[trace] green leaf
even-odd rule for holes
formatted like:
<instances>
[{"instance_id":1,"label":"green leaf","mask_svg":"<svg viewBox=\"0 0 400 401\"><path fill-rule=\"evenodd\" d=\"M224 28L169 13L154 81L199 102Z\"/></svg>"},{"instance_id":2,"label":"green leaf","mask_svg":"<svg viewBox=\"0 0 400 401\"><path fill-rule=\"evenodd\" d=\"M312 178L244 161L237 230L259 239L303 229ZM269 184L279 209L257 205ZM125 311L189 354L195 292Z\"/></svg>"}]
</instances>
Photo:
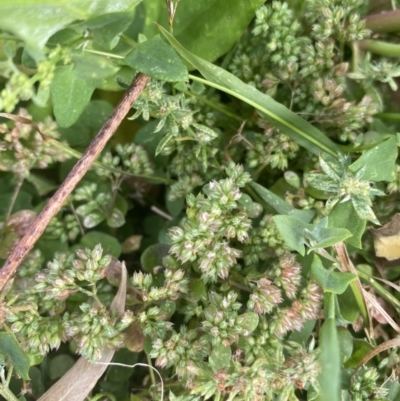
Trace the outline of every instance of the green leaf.
<instances>
[{"instance_id":1,"label":"green leaf","mask_svg":"<svg viewBox=\"0 0 400 401\"><path fill-rule=\"evenodd\" d=\"M158 36L156 36L150 40L139 44L136 48L125 57L125 61L128 66L153 78L163 81L171 82L182 81L186 81L188 77L187 69L173 48L166 43Z\"/></svg>"},{"instance_id":2,"label":"green leaf","mask_svg":"<svg viewBox=\"0 0 400 401\"><path fill-rule=\"evenodd\" d=\"M140 261L143 268L146 272L152 272L154 267L161 266L163 265L162 261L164 257L168 255L168 253L170 246L166 244L155 244L150 246L142 253Z\"/></svg>"},{"instance_id":3,"label":"green leaf","mask_svg":"<svg viewBox=\"0 0 400 401\"><path fill-rule=\"evenodd\" d=\"M321 373L319 374L318 379L321 389L319 397L316 399L319 401L340 401L340 374L341 360L337 331L335 324L335 320L332 318L327 318L320 329L319 338Z\"/></svg>"},{"instance_id":4,"label":"green leaf","mask_svg":"<svg viewBox=\"0 0 400 401\"><path fill-rule=\"evenodd\" d=\"M353 323L357 319L360 314L359 306L358 305L351 287L348 287L343 293L337 296L337 299L340 311L340 316L348 322Z\"/></svg>"},{"instance_id":5,"label":"green leaf","mask_svg":"<svg viewBox=\"0 0 400 401\"><path fill-rule=\"evenodd\" d=\"M96 245L100 243L103 248L103 254L110 254L116 258L120 256L122 248L118 240L114 237L104 233L95 231L92 231L87 234L83 236L79 245L89 249L93 249Z\"/></svg>"},{"instance_id":6,"label":"green leaf","mask_svg":"<svg viewBox=\"0 0 400 401\"><path fill-rule=\"evenodd\" d=\"M84 1L78 0L44 0L39 2L35 0L4 0L0 2L0 29L11 32L24 41L31 55L38 58L42 57L41 51L50 37L58 31L64 28L72 22L76 20L84 21L89 18L113 12L123 12L134 8L141 0L120 0L116 2L111 2L108 0Z\"/></svg>"},{"instance_id":7,"label":"green leaf","mask_svg":"<svg viewBox=\"0 0 400 401\"><path fill-rule=\"evenodd\" d=\"M88 54L73 54L71 57L74 64L74 68L76 76L83 80L94 81L101 80L113 75L119 70L110 59L104 57L100 57Z\"/></svg>"},{"instance_id":8,"label":"green leaf","mask_svg":"<svg viewBox=\"0 0 400 401\"><path fill-rule=\"evenodd\" d=\"M220 370L226 370L230 365L232 356L232 352L230 346L226 347L221 343L214 346L209 357L209 364L214 373L216 373Z\"/></svg>"},{"instance_id":9,"label":"green leaf","mask_svg":"<svg viewBox=\"0 0 400 401\"><path fill-rule=\"evenodd\" d=\"M330 271L325 268L322 263L318 255L314 255L311 270L312 277L316 280L319 285L323 288L324 292L328 292L336 294L342 294L346 289L351 282L357 278L357 276L351 273Z\"/></svg>"},{"instance_id":10,"label":"green leaf","mask_svg":"<svg viewBox=\"0 0 400 401\"><path fill-rule=\"evenodd\" d=\"M22 378L26 380L30 380L28 372L30 364L28 356L26 355L20 347L17 341L12 333L0 332L0 353L7 356L10 360L12 365L16 371Z\"/></svg>"},{"instance_id":11,"label":"green leaf","mask_svg":"<svg viewBox=\"0 0 400 401\"><path fill-rule=\"evenodd\" d=\"M83 224L85 228L93 228L97 226L99 224L106 219L106 216L102 213L97 212L93 212L88 214L83 218ZM85 205L80 206L83 207L87 205Z\"/></svg>"},{"instance_id":12,"label":"green leaf","mask_svg":"<svg viewBox=\"0 0 400 401\"><path fill-rule=\"evenodd\" d=\"M203 80L194 76L189 77L193 79L221 90L241 100L254 107L273 125L281 130L300 145L304 147L312 153L320 155L322 151L337 157L340 152L339 147L320 131L303 119L267 95L260 92L252 86L246 84L236 77L225 70L210 63L191 53L187 50L171 35L166 30L159 26L162 33L180 55L193 65L208 81Z\"/></svg>"},{"instance_id":13,"label":"green leaf","mask_svg":"<svg viewBox=\"0 0 400 401\"><path fill-rule=\"evenodd\" d=\"M349 330L344 327L338 327L337 330L338 339L340 351L341 360L341 364L345 363L350 357L353 351L353 337Z\"/></svg>"},{"instance_id":14,"label":"green leaf","mask_svg":"<svg viewBox=\"0 0 400 401\"><path fill-rule=\"evenodd\" d=\"M300 255L305 256L305 249L304 244L305 240L304 235L304 231L308 226L307 224L298 219L296 219L290 216L278 215L273 217L278 230L283 239L290 248L297 251Z\"/></svg>"},{"instance_id":15,"label":"green leaf","mask_svg":"<svg viewBox=\"0 0 400 401\"><path fill-rule=\"evenodd\" d=\"M250 22L254 18L255 12L264 2L264 0L235 0L228 2L224 0L187 0L179 2L173 24L173 32L178 41L190 51L209 61L215 60L226 53L239 39ZM145 16L145 24L143 32L149 38L155 35L157 30L154 20L168 29L168 18L165 5L162 1L154 0L148 0L142 3Z\"/></svg>"},{"instance_id":16,"label":"green leaf","mask_svg":"<svg viewBox=\"0 0 400 401\"><path fill-rule=\"evenodd\" d=\"M361 157L348 168L354 173L362 169L360 179L377 182L382 181L392 181L394 178L394 170L398 152L397 149L397 138L392 135L389 139L381 143L369 150L363 153Z\"/></svg>"},{"instance_id":17,"label":"green leaf","mask_svg":"<svg viewBox=\"0 0 400 401\"><path fill-rule=\"evenodd\" d=\"M350 368L355 368L359 365L362 360L374 347L369 343L367 341L354 338L353 341L353 346L354 350L352 355L350 359L345 363L345 367Z\"/></svg>"},{"instance_id":18,"label":"green leaf","mask_svg":"<svg viewBox=\"0 0 400 401\"><path fill-rule=\"evenodd\" d=\"M131 25L134 14L134 9L123 12L115 12L99 16L88 20L81 24L75 26L76 29L85 29L89 30L93 38L95 44L107 50L111 50L118 44L120 35Z\"/></svg>"},{"instance_id":19,"label":"green leaf","mask_svg":"<svg viewBox=\"0 0 400 401\"><path fill-rule=\"evenodd\" d=\"M302 328L298 331L294 331L290 333L288 340L296 342L304 346L307 344L310 337L315 328L316 320L312 319L314 320L309 320L305 321Z\"/></svg>"},{"instance_id":20,"label":"green leaf","mask_svg":"<svg viewBox=\"0 0 400 401\"><path fill-rule=\"evenodd\" d=\"M109 227L117 228L120 227L125 224L125 219L124 215L121 210L117 209L119 208L114 208L114 209L110 217L107 218L107 223Z\"/></svg>"},{"instance_id":21,"label":"green leaf","mask_svg":"<svg viewBox=\"0 0 400 401\"><path fill-rule=\"evenodd\" d=\"M75 361L70 355L66 354L60 354L62 355L57 355L50 360L49 367L49 379L54 380L58 379L64 375L75 363Z\"/></svg>"},{"instance_id":22,"label":"green leaf","mask_svg":"<svg viewBox=\"0 0 400 401\"><path fill-rule=\"evenodd\" d=\"M32 184L33 184L37 191L40 196L46 195L47 194L57 188L58 188L58 185L39 175L35 174L31 172L27 178L26 179Z\"/></svg>"},{"instance_id":23,"label":"green leaf","mask_svg":"<svg viewBox=\"0 0 400 401\"><path fill-rule=\"evenodd\" d=\"M286 215L278 215L273 217L279 232L283 239L290 248L295 250L304 256L305 252L304 244L307 244L311 250L328 247L342 241L352 235L348 230L340 228L327 228L321 224L326 223L326 219L322 220L316 224L307 224L298 218Z\"/></svg>"},{"instance_id":24,"label":"green leaf","mask_svg":"<svg viewBox=\"0 0 400 401\"><path fill-rule=\"evenodd\" d=\"M77 75L76 71L71 64L67 66L61 66L56 68L54 78L51 85L51 94L54 112L57 122L61 127L68 127L75 123L89 103L93 92L98 82L96 81L83 79Z\"/></svg>"},{"instance_id":25,"label":"green leaf","mask_svg":"<svg viewBox=\"0 0 400 401\"><path fill-rule=\"evenodd\" d=\"M253 312L249 311L238 316L237 320L237 324L243 329L249 333L253 332L257 327L259 323L259 315Z\"/></svg>"},{"instance_id":26,"label":"green leaf","mask_svg":"<svg viewBox=\"0 0 400 401\"><path fill-rule=\"evenodd\" d=\"M361 239L366 227L366 220L362 220L358 215L355 210L352 202L346 201L348 202L338 203L336 204L330 213L328 217L328 227L344 228L351 232L352 236L344 240L356 248L362 249Z\"/></svg>"},{"instance_id":27,"label":"green leaf","mask_svg":"<svg viewBox=\"0 0 400 401\"><path fill-rule=\"evenodd\" d=\"M315 215L314 210L302 210L296 209L287 203L281 198L262 186L254 182L248 184L267 204L270 207L279 214L286 215L290 215L296 217L306 223L308 223L312 220Z\"/></svg>"}]
</instances>

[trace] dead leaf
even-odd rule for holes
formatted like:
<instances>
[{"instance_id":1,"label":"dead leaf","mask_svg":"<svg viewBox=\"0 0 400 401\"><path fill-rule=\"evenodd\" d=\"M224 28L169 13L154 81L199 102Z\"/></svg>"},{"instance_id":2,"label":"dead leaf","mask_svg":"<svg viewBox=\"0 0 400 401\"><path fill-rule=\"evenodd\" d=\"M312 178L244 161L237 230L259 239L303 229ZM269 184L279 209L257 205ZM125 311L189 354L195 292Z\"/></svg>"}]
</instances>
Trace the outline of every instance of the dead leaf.
<instances>
[{"instance_id":1,"label":"dead leaf","mask_svg":"<svg viewBox=\"0 0 400 401\"><path fill-rule=\"evenodd\" d=\"M102 352L102 356L97 363L92 363L82 356L69 371L44 394L40 397L38 401L83 401L94 387L99 379L107 368L114 355L115 351L105 347ZM111 310L116 311L121 317L125 310L126 285L127 279L127 270L123 261L121 267L122 271L119 289L111 304Z\"/></svg>"},{"instance_id":2,"label":"dead leaf","mask_svg":"<svg viewBox=\"0 0 400 401\"><path fill-rule=\"evenodd\" d=\"M380 257L384 258L390 261L400 259L400 213L396 213L393 217L391 221L380 228L376 229L371 228L374 238L374 244L376 255Z\"/></svg>"}]
</instances>

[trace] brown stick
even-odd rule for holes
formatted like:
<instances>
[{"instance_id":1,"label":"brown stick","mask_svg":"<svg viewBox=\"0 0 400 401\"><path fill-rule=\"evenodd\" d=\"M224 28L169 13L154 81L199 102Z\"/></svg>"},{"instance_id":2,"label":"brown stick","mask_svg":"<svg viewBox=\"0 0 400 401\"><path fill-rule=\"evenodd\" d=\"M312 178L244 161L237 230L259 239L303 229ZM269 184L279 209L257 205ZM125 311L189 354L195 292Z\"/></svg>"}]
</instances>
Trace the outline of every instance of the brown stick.
<instances>
[{"instance_id":1,"label":"brown stick","mask_svg":"<svg viewBox=\"0 0 400 401\"><path fill-rule=\"evenodd\" d=\"M12 278L20 264L33 247L46 228L50 221L58 212L68 197L75 188L97 157L101 152L124 118L147 84L149 77L139 73L123 97L99 132L58 189L46 205L30 227L25 235L14 248L0 271L0 290L3 289L4 285Z\"/></svg>"}]
</instances>

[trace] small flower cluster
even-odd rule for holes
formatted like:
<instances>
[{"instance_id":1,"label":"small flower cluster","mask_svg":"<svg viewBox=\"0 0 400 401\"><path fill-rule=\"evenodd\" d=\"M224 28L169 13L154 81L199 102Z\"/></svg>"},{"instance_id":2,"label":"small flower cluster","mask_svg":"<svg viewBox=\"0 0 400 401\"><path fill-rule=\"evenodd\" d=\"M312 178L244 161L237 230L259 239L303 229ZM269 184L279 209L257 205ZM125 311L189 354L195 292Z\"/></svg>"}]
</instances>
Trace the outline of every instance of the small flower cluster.
<instances>
[{"instance_id":1,"label":"small flower cluster","mask_svg":"<svg viewBox=\"0 0 400 401\"><path fill-rule=\"evenodd\" d=\"M72 214L63 214L63 210L60 213L51 220L45 231L45 238L52 239L56 239L62 242L74 241L80 233L80 221L78 221L78 217ZM63 209L67 211L68 207Z\"/></svg>"},{"instance_id":2,"label":"small flower cluster","mask_svg":"<svg viewBox=\"0 0 400 401\"><path fill-rule=\"evenodd\" d=\"M1 155L0 170L5 171L10 171L21 177L26 178L32 168L38 168L42 169L47 168L50 164L67 160L70 157L62 151L56 148L44 140L41 134L28 124L23 124L17 121L13 129L9 129L6 124L0 124L0 148ZM55 138L59 137L56 124L49 116L45 121L38 123L39 128L43 134ZM20 109L18 115L27 119L32 119L26 110Z\"/></svg>"},{"instance_id":3,"label":"small flower cluster","mask_svg":"<svg viewBox=\"0 0 400 401\"><path fill-rule=\"evenodd\" d=\"M18 47L14 41L9 41L3 47L7 60L0 62L0 67L1 75L7 79L5 87L0 93L0 109L9 113L13 111L17 104L21 101L26 101L31 99L38 105L44 107L48 101L50 93L50 85L53 79L56 65L60 61L66 63L70 61L69 50L58 46L48 52L47 59L43 60L34 66L28 66L36 68L36 72L31 76L28 75L15 65L13 60L17 53ZM39 82L38 90L35 90L35 82Z\"/></svg>"},{"instance_id":4,"label":"small flower cluster","mask_svg":"<svg viewBox=\"0 0 400 401\"><path fill-rule=\"evenodd\" d=\"M363 0L350 0L345 2L336 0L308 0L305 2L306 8L306 18L313 23L312 30L312 35L319 40L325 40L332 37L343 43L363 40L370 35L370 31L365 28L365 21L361 20L356 10L364 4Z\"/></svg>"},{"instance_id":5,"label":"small flower cluster","mask_svg":"<svg viewBox=\"0 0 400 401\"><path fill-rule=\"evenodd\" d=\"M156 365L162 368L174 366L179 377L183 377L188 375L188 366L194 366L201 360L208 356L210 352L210 344L205 337L198 339L198 334L196 330L188 330L185 325L181 325L179 334L173 330L170 337L166 340L158 339L153 342L150 357L156 358Z\"/></svg>"},{"instance_id":6,"label":"small flower cluster","mask_svg":"<svg viewBox=\"0 0 400 401\"><path fill-rule=\"evenodd\" d=\"M238 211L237 202L241 196L240 188L250 181L249 175L243 171L242 167L231 164L226 170L228 178L218 182L214 181L204 190L207 195L200 194L196 197L192 195L187 196L187 217L181 227L173 227L169 232L172 244L170 253L176 256L182 263L189 262L196 263L202 274L202 278L212 281L216 281L217 277L226 278L229 274L229 268L236 264L237 258L241 256L241 251L229 246L229 240L235 238L242 242L247 238L251 222L245 213Z\"/></svg>"},{"instance_id":7,"label":"small flower cluster","mask_svg":"<svg viewBox=\"0 0 400 401\"><path fill-rule=\"evenodd\" d=\"M82 185L81 187L77 188L75 192L72 196L72 200L81 203L76 209L76 214L82 217L82 223L85 228L92 228L98 225L105 220L110 227L121 227L125 222L125 218L123 213L119 208L112 204L112 194L109 192L104 192L100 189L98 191L98 185L93 182L91 183ZM109 209L111 205L112 210Z\"/></svg>"},{"instance_id":8,"label":"small flower cluster","mask_svg":"<svg viewBox=\"0 0 400 401\"><path fill-rule=\"evenodd\" d=\"M62 327L64 328L63 337L63 341L74 339L77 345L77 353L86 357L91 360L97 360L101 358L102 352L105 346L117 349L123 345L124 341L122 332L132 323L133 317L130 312L126 312L121 318L113 317L106 308L95 303L92 304L84 303L80 305L81 312L74 312L71 314L67 312L63 315Z\"/></svg>"},{"instance_id":9,"label":"small flower cluster","mask_svg":"<svg viewBox=\"0 0 400 401\"><path fill-rule=\"evenodd\" d=\"M113 156L111 152L108 152L102 157L101 162L112 169L119 169L130 174L137 175L149 175L153 174L153 169L150 162L149 157L145 149L141 146L130 143L125 145L117 144L115 148L117 155ZM111 178L114 176L119 178L119 173L115 173L100 167L96 169L97 174Z\"/></svg>"},{"instance_id":10,"label":"small flower cluster","mask_svg":"<svg viewBox=\"0 0 400 401\"><path fill-rule=\"evenodd\" d=\"M141 297L144 303L157 301L165 299L176 300L181 296L179 295L188 292L188 279L184 277L184 271L181 269L174 271L167 269L164 271L165 281L163 287L156 287L152 286L153 278L151 274L144 274L141 272L135 272L132 279L132 283L139 288Z\"/></svg>"},{"instance_id":11,"label":"small flower cluster","mask_svg":"<svg viewBox=\"0 0 400 401\"><path fill-rule=\"evenodd\" d=\"M6 315L5 320L11 323L11 329L15 334L23 349L33 355L45 355L52 349L57 349L62 342L74 340L78 346L77 352L91 360L98 359L105 346L118 348L123 345L123 332L133 321L132 312L127 312L121 317L114 316L105 306L100 303L97 295L98 289L95 284L107 275L105 270L111 259L110 255L103 256L103 251L101 245L97 245L92 249L76 250L77 258L72 254L58 254L54 260L48 263L47 269L38 272L35 277L36 283L34 290L29 292L29 297L24 298L25 304L20 302L18 291L14 291L10 294L17 297L17 301L5 308ZM94 300L91 302L83 302L80 306L80 311L71 312L66 310L66 300L71 294L79 292Z\"/></svg>"},{"instance_id":12,"label":"small flower cluster","mask_svg":"<svg viewBox=\"0 0 400 401\"><path fill-rule=\"evenodd\" d=\"M77 260L73 254L58 254L54 260L48 263L47 269L40 272L35 276L38 283L34 289L39 293L44 292L43 300L56 299L62 300L67 298L71 293L79 291L80 287L75 281L84 281L93 284L105 277L105 269L112 259L110 255L102 256L103 251L101 246L98 243L93 250L87 249L80 249L76 250Z\"/></svg>"},{"instance_id":13,"label":"small flower cluster","mask_svg":"<svg viewBox=\"0 0 400 401\"><path fill-rule=\"evenodd\" d=\"M351 383L351 387L350 389L352 396L352 400L356 401L371 400L379 401L385 398L389 391L388 389L378 385L380 375L379 374L376 368L371 368L363 366L354 373L354 379Z\"/></svg>"}]
</instances>

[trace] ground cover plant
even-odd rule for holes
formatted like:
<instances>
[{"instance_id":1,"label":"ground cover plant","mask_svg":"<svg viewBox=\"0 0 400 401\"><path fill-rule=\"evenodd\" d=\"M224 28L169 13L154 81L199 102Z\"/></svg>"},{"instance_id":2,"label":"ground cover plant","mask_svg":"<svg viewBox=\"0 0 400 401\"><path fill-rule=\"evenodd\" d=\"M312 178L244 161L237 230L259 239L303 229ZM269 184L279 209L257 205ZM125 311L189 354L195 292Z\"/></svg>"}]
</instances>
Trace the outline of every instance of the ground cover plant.
<instances>
[{"instance_id":1,"label":"ground cover plant","mask_svg":"<svg viewBox=\"0 0 400 401\"><path fill-rule=\"evenodd\" d=\"M0 260L0 396L7 400L168 400L172 401L229 400L322 400L327 401L400 400L399 367L400 190L398 93L400 12L395 1L329 0L272 1L254 0L190 0L52 1L40 2L23 0L0 2Z\"/></svg>"}]
</instances>

